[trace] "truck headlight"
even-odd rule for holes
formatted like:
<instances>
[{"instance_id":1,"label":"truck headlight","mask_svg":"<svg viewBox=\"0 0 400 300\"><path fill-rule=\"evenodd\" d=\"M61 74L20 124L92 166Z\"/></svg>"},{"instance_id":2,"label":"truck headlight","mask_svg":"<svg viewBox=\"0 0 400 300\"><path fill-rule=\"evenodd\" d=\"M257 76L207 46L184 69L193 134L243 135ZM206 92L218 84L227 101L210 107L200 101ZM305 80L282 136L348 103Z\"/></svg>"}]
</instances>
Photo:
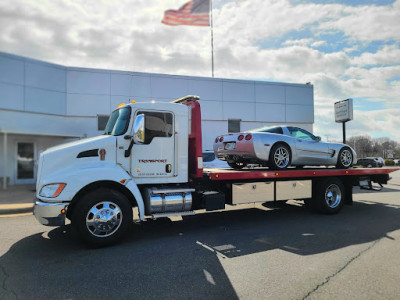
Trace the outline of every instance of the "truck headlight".
<instances>
[{"instance_id":1,"label":"truck headlight","mask_svg":"<svg viewBox=\"0 0 400 300\"><path fill-rule=\"evenodd\" d=\"M66 185L65 183L58 183L54 184L49 184L42 187L40 191L39 196L45 197L48 198L54 198L56 197L62 192Z\"/></svg>"}]
</instances>

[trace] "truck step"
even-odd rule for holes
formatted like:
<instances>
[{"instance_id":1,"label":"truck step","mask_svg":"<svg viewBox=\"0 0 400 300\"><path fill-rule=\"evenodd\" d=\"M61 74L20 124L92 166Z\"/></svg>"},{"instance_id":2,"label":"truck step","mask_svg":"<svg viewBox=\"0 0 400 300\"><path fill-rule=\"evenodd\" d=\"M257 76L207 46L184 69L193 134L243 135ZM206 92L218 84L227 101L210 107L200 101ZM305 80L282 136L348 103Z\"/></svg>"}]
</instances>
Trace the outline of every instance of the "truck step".
<instances>
[{"instance_id":1,"label":"truck step","mask_svg":"<svg viewBox=\"0 0 400 300\"><path fill-rule=\"evenodd\" d=\"M174 212L158 213L152 214L152 218L154 219L166 217L173 217L182 216L195 215L195 212L193 211L186 211L182 212Z\"/></svg>"}]
</instances>

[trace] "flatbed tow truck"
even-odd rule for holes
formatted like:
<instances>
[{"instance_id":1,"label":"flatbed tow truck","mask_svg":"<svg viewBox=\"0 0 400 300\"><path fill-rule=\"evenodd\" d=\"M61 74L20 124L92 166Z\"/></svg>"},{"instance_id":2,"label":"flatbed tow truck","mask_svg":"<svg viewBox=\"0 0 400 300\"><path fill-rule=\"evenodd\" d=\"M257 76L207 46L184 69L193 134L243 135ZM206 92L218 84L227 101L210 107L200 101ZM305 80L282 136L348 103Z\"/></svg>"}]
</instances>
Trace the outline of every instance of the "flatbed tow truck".
<instances>
[{"instance_id":1,"label":"flatbed tow truck","mask_svg":"<svg viewBox=\"0 0 400 300\"><path fill-rule=\"evenodd\" d=\"M164 217L193 215L199 209L210 211L225 209L225 205L236 205L272 201L301 200L311 210L329 215L339 212L344 204L352 204L352 190L354 185L373 190L372 183L385 184L390 180L389 173L399 170L392 168L355 169L318 168L290 169L276 171L262 168L236 170L230 169L203 169L202 154L201 111L197 96L187 96L168 103L133 103L120 105L111 115L104 135L51 148L42 153L39 160L37 191L34 213L38 221L43 225L54 226L64 225L67 217L82 240L94 246L103 246L116 243L123 237L133 220L133 208L138 210L139 221Z\"/></svg>"}]
</instances>

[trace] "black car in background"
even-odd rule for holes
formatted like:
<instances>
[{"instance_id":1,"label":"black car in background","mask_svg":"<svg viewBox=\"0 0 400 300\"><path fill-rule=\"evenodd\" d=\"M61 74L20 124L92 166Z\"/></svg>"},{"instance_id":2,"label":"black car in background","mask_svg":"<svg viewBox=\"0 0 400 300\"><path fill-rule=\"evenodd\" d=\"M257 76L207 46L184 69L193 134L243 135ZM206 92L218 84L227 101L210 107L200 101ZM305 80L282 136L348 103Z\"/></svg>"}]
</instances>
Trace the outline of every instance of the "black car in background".
<instances>
[{"instance_id":1,"label":"black car in background","mask_svg":"<svg viewBox=\"0 0 400 300\"><path fill-rule=\"evenodd\" d=\"M375 159L371 158L365 158L361 159L358 159L357 164L363 167L370 168L374 167L378 167L378 163Z\"/></svg>"}]
</instances>

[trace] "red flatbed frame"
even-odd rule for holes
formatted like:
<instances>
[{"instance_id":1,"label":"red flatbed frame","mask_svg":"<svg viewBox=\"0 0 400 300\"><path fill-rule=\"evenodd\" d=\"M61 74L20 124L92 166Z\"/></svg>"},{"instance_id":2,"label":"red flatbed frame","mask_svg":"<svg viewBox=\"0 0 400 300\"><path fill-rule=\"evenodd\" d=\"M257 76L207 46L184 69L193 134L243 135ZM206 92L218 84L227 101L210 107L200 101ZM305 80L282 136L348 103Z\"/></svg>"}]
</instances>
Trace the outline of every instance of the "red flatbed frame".
<instances>
[{"instance_id":1,"label":"red flatbed frame","mask_svg":"<svg viewBox=\"0 0 400 300\"><path fill-rule=\"evenodd\" d=\"M368 176L388 174L400 170L400 168L354 168L346 169L324 168L316 168L312 169L290 170L277 171L266 169L247 169L243 170L223 169L204 169L203 171L204 175L208 177L209 180L216 181L221 181L226 180L228 181L241 180L274 179L281 178L281 179L288 178L309 178L318 177L341 176Z\"/></svg>"}]
</instances>

